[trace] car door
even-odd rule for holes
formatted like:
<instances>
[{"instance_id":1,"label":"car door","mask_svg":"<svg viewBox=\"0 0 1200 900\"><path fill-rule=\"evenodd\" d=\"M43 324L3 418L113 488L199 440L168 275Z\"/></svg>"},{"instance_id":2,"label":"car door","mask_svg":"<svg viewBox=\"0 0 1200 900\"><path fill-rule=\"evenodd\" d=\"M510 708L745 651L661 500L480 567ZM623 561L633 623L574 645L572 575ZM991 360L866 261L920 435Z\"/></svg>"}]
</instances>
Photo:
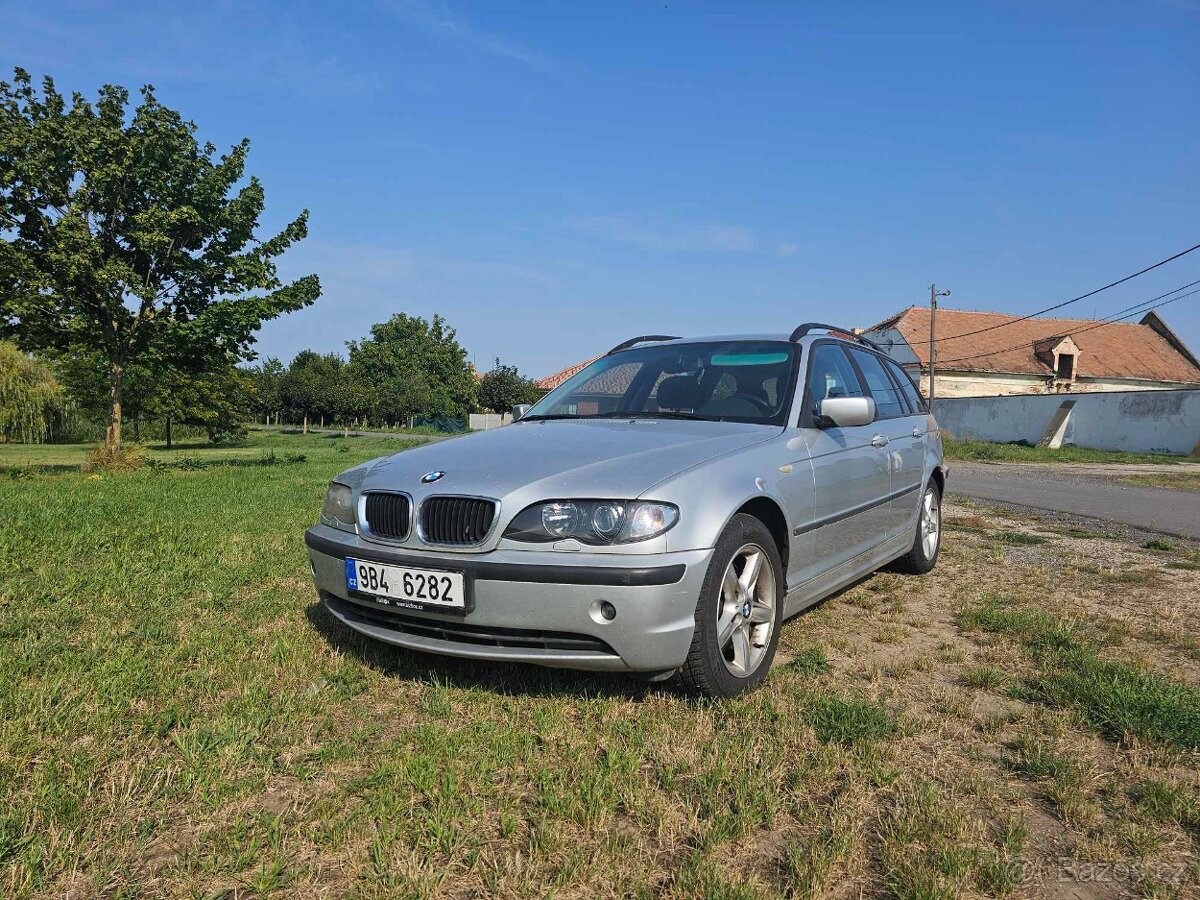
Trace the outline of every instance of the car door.
<instances>
[{"instance_id":1,"label":"car door","mask_svg":"<svg viewBox=\"0 0 1200 900\"><path fill-rule=\"evenodd\" d=\"M871 444L876 433L875 424L841 428L819 418L819 402L825 398L867 396L862 381L851 362L841 341L815 341L811 347L800 426L808 448L813 473L814 489L811 518L796 530L801 533L813 532L815 557L822 571L828 571L871 549L883 540L886 530L886 509L879 503L890 493L890 476L886 452Z\"/></svg>"},{"instance_id":2,"label":"car door","mask_svg":"<svg viewBox=\"0 0 1200 900\"><path fill-rule=\"evenodd\" d=\"M888 360L877 354L855 347L848 350L876 406L875 432L872 437L875 445L886 458L890 476L890 488L884 508L887 537L893 537L912 527L923 471L923 428L916 427L915 418L901 387L887 370Z\"/></svg>"}]
</instances>

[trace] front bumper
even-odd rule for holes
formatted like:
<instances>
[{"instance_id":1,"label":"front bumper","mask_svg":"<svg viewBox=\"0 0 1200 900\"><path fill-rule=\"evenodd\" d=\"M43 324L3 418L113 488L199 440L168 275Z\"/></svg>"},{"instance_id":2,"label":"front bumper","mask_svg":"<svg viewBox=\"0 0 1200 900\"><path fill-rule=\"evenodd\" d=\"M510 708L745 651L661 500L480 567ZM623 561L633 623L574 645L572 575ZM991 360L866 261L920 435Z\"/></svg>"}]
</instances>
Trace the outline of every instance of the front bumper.
<instances>
[{"instance_id":1,"label":"front bumper","mask_svg":"<svg viewBox=\"0 0 1200 900\"><path fill-rule=\"evenodd\" d=\"M331 614L356 631L405 648L469 658L533 663L547 666L593 670L659 672L677 668L686 660L695 626L695 609L712 549L651 555L594 554L554 550L505 551L471 554L392 549L319 524L305 534L313 575L320 597ZM346 585L345 562L347 556L391 564L462 569L470 574L474 585L474 608L465 615L393 609L351 594ZM611 602L617 614L609 621L598 613L601 601Z\"/></svg>"}]
</instances>

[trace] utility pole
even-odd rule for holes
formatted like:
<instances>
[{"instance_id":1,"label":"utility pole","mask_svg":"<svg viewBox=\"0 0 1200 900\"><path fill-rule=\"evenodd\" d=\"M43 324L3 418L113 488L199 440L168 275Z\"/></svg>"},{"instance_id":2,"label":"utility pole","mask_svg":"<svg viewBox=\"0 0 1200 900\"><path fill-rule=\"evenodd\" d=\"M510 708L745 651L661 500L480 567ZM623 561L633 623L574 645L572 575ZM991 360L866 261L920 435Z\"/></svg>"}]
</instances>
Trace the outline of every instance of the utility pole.
<instances>
[{"instance_id":1,"label":"utility pole","mask_svg":"<svg viewBox=\"0 0 1200 900\"><path fill-rule=\"evenodd\" d=\"M950 290L938 291L936 284L931 284L930 288L931 298L930 336L929 345L929 388L928 397L930 413L934 414L935 392L936 346L936 317L938 297L950 296Z\"/></svg>"}]
</instances>

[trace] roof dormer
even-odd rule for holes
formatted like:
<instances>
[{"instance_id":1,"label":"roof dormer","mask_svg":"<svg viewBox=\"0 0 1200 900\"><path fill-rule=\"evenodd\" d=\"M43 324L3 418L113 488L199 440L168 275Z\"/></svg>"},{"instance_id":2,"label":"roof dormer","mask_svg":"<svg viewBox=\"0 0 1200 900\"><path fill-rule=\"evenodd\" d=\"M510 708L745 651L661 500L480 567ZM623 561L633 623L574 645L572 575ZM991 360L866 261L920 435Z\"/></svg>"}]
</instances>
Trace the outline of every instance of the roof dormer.
<instances>
[{"instance_id":1,"label":"roof dormer","mask_svg":"<svg viewBox=\"0 0 1200 900\"><path fill-rule=\"evenodd\" d=\"M1078 362L1081 351L1070 335L1059 335L1038 341L1034 345L1035 356L1053 370L1055 381L1070 383L1075 381L1078 371Z\"/></svg>"}]
</instances>

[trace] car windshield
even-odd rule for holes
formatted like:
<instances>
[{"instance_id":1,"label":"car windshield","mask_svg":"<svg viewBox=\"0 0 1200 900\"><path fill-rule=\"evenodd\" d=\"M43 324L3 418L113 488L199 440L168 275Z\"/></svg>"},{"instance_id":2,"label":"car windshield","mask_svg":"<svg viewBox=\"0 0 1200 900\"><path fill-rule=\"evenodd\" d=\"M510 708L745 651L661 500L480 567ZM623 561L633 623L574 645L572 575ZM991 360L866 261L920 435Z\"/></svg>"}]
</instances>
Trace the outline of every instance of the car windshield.
<instances>
[{"instance_id":1,"label":"car windshield","mask_svg":"<svg viewBox=\"0 0 1200 900\"><path fill-rule=\"evenodd\" d=\"M759 339L647 345L600 358L547 394L529 410L523 420L573 418L671 418L782 425L786 419L798 349L792 342Z\"/></svg>"}]
</instances>

